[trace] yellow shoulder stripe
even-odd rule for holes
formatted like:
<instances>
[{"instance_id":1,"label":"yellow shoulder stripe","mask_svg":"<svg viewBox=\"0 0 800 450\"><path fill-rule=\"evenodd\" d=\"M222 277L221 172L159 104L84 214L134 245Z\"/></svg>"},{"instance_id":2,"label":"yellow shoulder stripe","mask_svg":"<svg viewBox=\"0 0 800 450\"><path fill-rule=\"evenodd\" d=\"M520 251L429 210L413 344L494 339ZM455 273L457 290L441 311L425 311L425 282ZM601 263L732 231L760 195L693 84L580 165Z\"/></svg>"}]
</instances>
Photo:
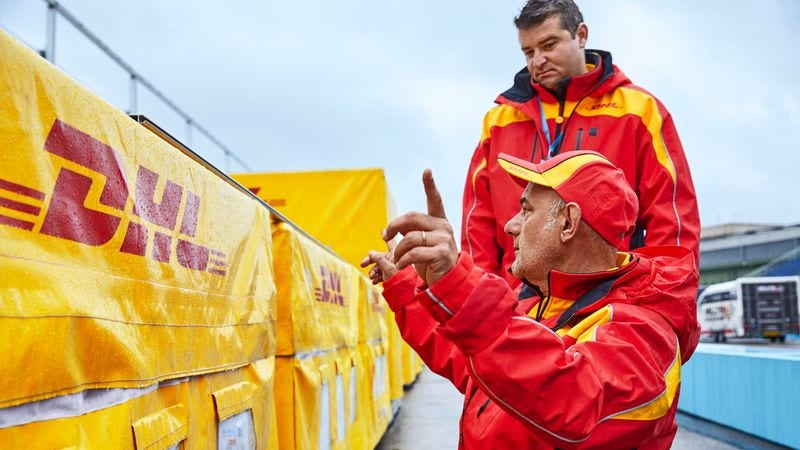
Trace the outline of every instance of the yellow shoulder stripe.
<instances>
[{"instance_id":1,"label":"yellow shoulder stripe","mask_svg":"<svg viewBox=\"0 0 800 450\"><path fill-rule=\"evenodd\" d=\"M657 161L668 171L674 183L676 181L675 168L668 154L661 132L663 118L659 111L657 102L650 94L634 89L621 87L608 94L596 99L587 98L580 106L579 114L583 116L604 116L620 117L624 115L631 114L639 116L646 127L651 137Z\"/></svg>"},{"instance_id":2,"label":"yellow shoulder stripe","mask_svg":"<svg viewBox=\"0 0 800 450\"><path fill-rule=\"evenodd\" d=\"M680 358L680 349L678 348L676 356L671 366L664 376L666 385L665 391L658 397L654 400L642 406L610 417L611 419L628 420L655 420L665 415L672 405L674 401L680 382L681 361Z\"/></svg>"},{"instance_id":3,"label":"yellow shoulder stripe","mask_svg":"<svg viewBox=\"0 0 800 450\"><path fill-rule=\"evenodd\" d=\"M473 172L471 178L471 183L473 190L475 189L476 181L478 174L487 166L487 162L485 158L483 158Z\"/></svg>"},{"instance_id":4,"label":"yellow shoulder stripe","mask_svg":"<svg viewBox=\"0 0 800 450\"><path fill-rule=\"evenodd\" d=\"M681 361L680 356L680 349L678 346L675 358L664 376L666 388L662 394L655 399L643 405L611 416L606 419L633 420L655 420L667 413L675 399L680 382ZM565 334L575 339L577 343L588 341L594 341L596 337L596 331L599 326L610 321L613 315L613 308L609 305L593 313L570 329Z\"/></svg>"},{"instance_id":5,"label":"yellow shoulder stripe","mask_svg":"<svg viewBox=\"0 0 800 450\"><path fill-rule=\"evenodd\" d=\"M498 105L490 110L486 115L484 119L482 134L481 139L481 144L488 138L492 127L502 127L512 123L531 120L528 116L522 112L508 105Z\"/></svg>"}]
</instances>

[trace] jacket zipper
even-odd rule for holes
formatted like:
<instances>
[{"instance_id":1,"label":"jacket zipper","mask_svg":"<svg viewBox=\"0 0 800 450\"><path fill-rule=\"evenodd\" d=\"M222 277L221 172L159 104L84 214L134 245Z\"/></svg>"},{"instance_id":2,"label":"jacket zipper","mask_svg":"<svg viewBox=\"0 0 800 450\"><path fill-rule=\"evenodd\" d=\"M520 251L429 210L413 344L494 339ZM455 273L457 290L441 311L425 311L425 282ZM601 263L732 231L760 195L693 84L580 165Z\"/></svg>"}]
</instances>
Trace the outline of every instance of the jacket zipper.
<instances>
[{"instance_id":1,"label":"jacket zipper","mask_svg":"<svg viewBox=\"0 0 800 450\"><path fill-rule=\"evenodd\" d=\"M583 128L579 128L578 130L577 139L575 150L580 150L581 148L580 144L581 144L582 135L583 131Z\"/></svg>"},{"instance_id":2,"label":"jacket zipper","mask_svg":"<svg viewBox=\"0 0 800 450\"><path fill-rule=\"evenodd\" d=\"M559 118L564 125L565 134L568 123L577 111L584 99L589 97L607 80L614 75L613 69L610 73L600 79L596 85L586 94L579 99L574 108L569 118L565 122L563 115L564 104L566 100L566 89L564 93L564 99L559 101L559 116L557 117L556 138L562 127L562 123L557 123ZM559 148L555 149L556 153L552 157L559 153L561 145L559 145ZM580 133L578 139L580 142ZM563 145L563 137L561 143ZM546 118L542 119L546 121Z\"/></svg>"},{"instance_id":3,"label":"jacket zipper","mask_svg":"<svg viewBox=\"0 0 800 450\"><path fill-rule=\"evenodd\" d=\"M554 138L556 141L561 134L562 124L564 124L564 106L565 100L559 100L559 109L558 116L555 118L556 126ZM556 148L552 149L551 153L551 157L559 154L563 143L563 138L558 142ZM566 96L566 91L563 95Z\"/></svg>"},{"instance_id":4,"label":"jacket zipper","mask_svg":"<svg viewBox=\"0 0 800 450\"><path fill-rule=\"evenodd\" d=\"M537 129L534 129L534 137L533 142L532 151L530 159L531 163L535 161L536 154L539 141L539 133ZM536 125L534 121L534 128L535 128Z\"/></svg>"}]
</instances>

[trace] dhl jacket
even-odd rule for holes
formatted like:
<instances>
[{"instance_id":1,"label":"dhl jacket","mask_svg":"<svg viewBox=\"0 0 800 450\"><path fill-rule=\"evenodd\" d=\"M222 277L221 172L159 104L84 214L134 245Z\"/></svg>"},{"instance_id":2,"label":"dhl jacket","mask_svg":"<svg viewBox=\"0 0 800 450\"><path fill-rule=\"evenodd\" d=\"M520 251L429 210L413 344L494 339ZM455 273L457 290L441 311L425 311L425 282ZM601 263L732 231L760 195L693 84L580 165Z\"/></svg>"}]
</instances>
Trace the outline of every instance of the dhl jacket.
<instances>
[{"instance_id":1,"label":"dhl jacket","mask_svg":"<svg viewBox=\"0 0 800 450\"><path fill-rule=\"evenodd\" d=\"M476 267L469 256L462 251L455 267L432 287L425 286L410 266L384 283L384 296L394 313L403 337L433 371L449 379L465 395L460 427L459 449L495 449L609 448L669 449L677 429L675 414L678 401L681 365L689 359L699 339L695 300L697 281L694 259L688 250L675 246L646 248L630 254L620 253L619 269L587 274L570 274L553 271L549 274L550 295L544 300L536 296L519 302L505 280ZM532 318L543 308L541 322Z\"/></svg>"},{"instance_id":2,"label":"dhl jacket","mask_svg":"<svg viewBox=\"0 0 800 450\"><path fill-rule=\"evenodd\" d=\"M693 184L685 155L671 116L662 103L646 91L634 85L612 62L610 52L587 50L586 57L590 72L564 81L555 94L532 81L527 68L518 72L513 87L495 99L498 104L485 117L480 141L471 159L464 190L461 236L462 250L470 254L477 265L506 279L514 287L520 282L506 271L513 261L513 241L503 230L504 224L519 211L519 200L522 190L495 161L501 152L536 162L563 151L580 149L600 152L622 170L639 198L640 208L637 230L627 244L629 248L656 245L678 245L688 248L698 256L700 223Z\"/></svg>"}]
</instances>

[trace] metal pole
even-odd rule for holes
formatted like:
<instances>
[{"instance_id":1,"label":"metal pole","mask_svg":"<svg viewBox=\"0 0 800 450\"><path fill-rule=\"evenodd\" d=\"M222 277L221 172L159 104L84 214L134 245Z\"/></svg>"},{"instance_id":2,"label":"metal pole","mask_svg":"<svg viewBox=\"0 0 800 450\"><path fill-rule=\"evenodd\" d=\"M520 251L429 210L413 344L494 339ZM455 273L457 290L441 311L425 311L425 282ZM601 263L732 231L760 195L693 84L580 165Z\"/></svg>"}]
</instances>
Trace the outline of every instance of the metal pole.
<instances>
[{"instance_id":1,"label":"metal pole","mask_svg":"<svg viewBox=\"0 0 800 450\"><path fill-rule=\"evenodd\" d=\"M189 126L195 128L197 132L205 136L214 144L223 150L226 156L226 167L230 168L230 158L247 170L253 171L246 163L203 127L195 121L185 112L156 88L146 79L139 74L127 63L96 36L92 33L76 18L55 0L44 0L48 5L48 40L46 52L47 59L53 62L54 58L55 36L55 18L58 13L121 67L131 75L131 102L133 109L137 107L134 97L136 85L141 85L153 94L185 120Z\"/></svg>"},{"instance_id":2,"label":"metal pole","mask_svg":"<svg viewBox=\"0 0 800 450\"><path fill-rule=\"evenodd\" d=\"M130 107L129 114L136 114L138 110L138 101L137 82L137 78L135 74L130 74L130 88L129 92L130 96L129 103Z\"/></svg>"},{"instance_id":3,"label":"metal pole","mask_svg":"<svg viewBox=\"0 0 800 450\"><path fill-rule=\"evenodd\" d=\"M45 58L52 63L55 63L55 52L56 12L56 4L53 2L48 2L47 21L46 39Z\"/></svg>"}]
</instances>

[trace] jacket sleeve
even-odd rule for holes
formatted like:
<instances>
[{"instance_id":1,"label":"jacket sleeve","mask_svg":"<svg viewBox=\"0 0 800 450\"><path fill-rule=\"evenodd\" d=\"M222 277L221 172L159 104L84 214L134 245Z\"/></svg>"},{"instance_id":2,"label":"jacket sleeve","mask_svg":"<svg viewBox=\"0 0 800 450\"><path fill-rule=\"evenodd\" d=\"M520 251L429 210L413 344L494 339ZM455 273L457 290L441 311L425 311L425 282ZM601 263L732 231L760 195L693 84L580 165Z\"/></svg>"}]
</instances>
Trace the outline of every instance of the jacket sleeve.
<instances>
[{"instance_id":1,"label":"jacket sleeve","mask_svg":"<svg viewBox=\"0 0 800 450\"><path fill-rule=\"evenodd\" d=\"M450 380L460 392L465 393L467 388L468 372L465 365L466 361L463 354L455 345L440 334L440 326L415 299L416 286L422 282L410 265L385 282L383 295L393 312L402 337L407 344L413 348L429 368L434 372Z\"/></svg>"},{"instance_id":2,"label":"jacket sleeve","mask_svg":"<svg viewBox=\"0 0 800 450\"><path fill-rule=\"evenodd\" d=\"M500 407L544 441L558 448L572 448L580 445L626 447L635 447L665 424L660 419L677 408L677 393L680 376L680 360L677 338L662 318L655 313L632 305L607 306L595 312L574 327L563 337L528 316L515 313L513 295L500 279L476 269L463 254L456 267L419 298L431 315L443 324L442 334L462 350L467 360L468 370L478 386Z\"/></svg>"},{"instance_id":3,"label":"jacket sleeve","mask_svg":"<svg viewBox=\"0 0 800 450\"><path fill-rule=\"evenodd\" d=\"M642 117L642 125L645 129L640 131L638 154L638 183L636 187L640 203L640 224L646 231L645 246L676 245L687 248L693 252L695 261L699 261L699 243L700 223L696 197L691 176L685 154L671 115L661 103L653 97L648 107L649 112Z\"/></svg>"},{"instance_id":4,"label":"jacket sleeve","mask_svg":"<svg viewBox=\"0 0 800 450\"><path fill-rule=\"evenodd\" d=\"M502 276L502 250L496 236L497 224L496 214L491 198L488 166L489 162L489 149L491 138L484 130L483 138L475 150L471 159L465 183L462 207L461 242L461 249L471 256L476 265L489 272ZM488 126L485 122L484 129Z\"/></svg>"}]
</instances>

